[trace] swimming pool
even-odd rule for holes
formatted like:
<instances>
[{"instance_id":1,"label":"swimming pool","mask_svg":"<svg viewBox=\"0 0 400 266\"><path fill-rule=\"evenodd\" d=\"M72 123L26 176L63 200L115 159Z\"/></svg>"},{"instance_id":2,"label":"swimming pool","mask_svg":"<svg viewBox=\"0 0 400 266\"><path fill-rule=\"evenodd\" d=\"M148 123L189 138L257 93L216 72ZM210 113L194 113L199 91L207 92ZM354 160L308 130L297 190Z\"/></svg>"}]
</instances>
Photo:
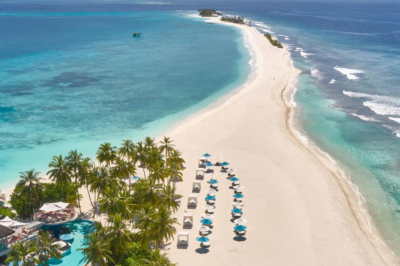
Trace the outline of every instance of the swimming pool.
<instances>
[{"instance_id":1,"label":"swimming pool","mask_svg":"<svg viewBox=\"0 0 400 266\"><path fill-rule=\"evenodd\" d=\"M64 265L66 266L79 265L79 262L82 260L83 256L82 252L77 250L83 246L84 235L88 234L91 230L94 230L92 221L82 220L76 220L63 225L70 229L72 234L74 235L74 239L71 245L70 250L64 253L62 259L60 260L51 259L49 262L50 265Z\"/></svg>"}]
</instances>

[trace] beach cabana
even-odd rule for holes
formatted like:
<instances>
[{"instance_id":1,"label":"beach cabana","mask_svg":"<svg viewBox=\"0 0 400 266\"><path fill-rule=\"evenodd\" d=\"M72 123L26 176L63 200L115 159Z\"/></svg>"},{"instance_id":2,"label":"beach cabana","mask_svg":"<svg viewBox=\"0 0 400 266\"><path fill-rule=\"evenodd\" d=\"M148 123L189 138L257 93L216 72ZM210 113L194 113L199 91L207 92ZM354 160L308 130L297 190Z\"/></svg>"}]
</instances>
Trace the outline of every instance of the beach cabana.
<instances>
[{"instance_id":1,"label":"beach cabana","mask_svg":"<svg viewBox=\"0 0 400 266\"><path fill-rule=\"evenodd\" d=\"M8 227L14 227L23 225L27 225L27 223L24 223L16 221L12 219L7 216L4 216L6 217L1 220L0 221L0 225Z\"/></svg>"},{"instance_id":2,"label":"beach cabana","mask_svg":"<svg viewBox=\"0 0 400 266\"><path fill-rule=\"evenodd\" d=\"M194 194L188 196L188 206L197 206L197 195L192 195Z\"/></svg>"},{"instance_id":3,"label":"beach cabana","mask_svg":"<svg viewBox=\"0 0 400 266\"><path fill-rule=\"evenodd\" d=\"M1 225L0 226L0 252L8 249L8 242L9 244L8 237L11 235L15 233L15 231L5 226Z\"/></svg>"},{"instance_id":4,"label":"beach cabana","mask_svg":"<svg viewBox=\"0 0 400 266\"><path fill-rule=\"evenodd\" d=\"M204 168L198 168L196 171L196 178L198 179L202 179L204 178L205 170Z\"/></svg>"},{"instance_id":5,"label":"beach cabana","mask_svg":"<svg viewBox=\"0 0 400 266\"><path fill-rule=\"evenodd\" d=\"M192 191L200 191L201 189L201 181L200 181L194 180L196 181L193 181L192 187Z\"/></svg>"},{"instance_id":6,"label":"beach cabana","mask_svg":"<svg viewBox=\"0 0 400 266\"><path fill-rule=\"evenodd\" d=\"M185 226L189 226L190 228L193 224L193 214L191 213L185 213L183 217L183 225Z\"/></svg>"},{"instance_id":7,"label":"beach cabana","mask_svg":"<svg viewBox=\"0 0 400 266\"><path fill-rule=\"evenodd\" d=\"M205 167L205 165L206 161L207 161L205 157L200 157L198 161L198 167Z\"/></svg>"},{"instance_id":8,"label":"beach cabana","mask_svg":"<svg viewBox=\"0 0 400 266\"><path fill-rule=\"evenodd\" d=\"M178 242L178 246L188 246L189 236L189 232L187 231L179 231L177 236Z\"/></svg>"}]
</instances>

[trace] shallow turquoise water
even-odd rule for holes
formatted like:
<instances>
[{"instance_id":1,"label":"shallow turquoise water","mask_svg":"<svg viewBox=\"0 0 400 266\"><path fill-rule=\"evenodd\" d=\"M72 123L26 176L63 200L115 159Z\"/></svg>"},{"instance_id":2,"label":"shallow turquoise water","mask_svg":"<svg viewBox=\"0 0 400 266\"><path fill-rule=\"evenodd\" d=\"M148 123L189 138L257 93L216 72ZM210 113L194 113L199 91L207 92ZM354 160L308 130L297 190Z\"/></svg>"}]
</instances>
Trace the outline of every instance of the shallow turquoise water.
<instances>
[{"instance_id":1,"label":"shallow turquoise water","mask_svg":"<svg viewBox=\"0 0 400 266\"><path fill-rule=\"evenodd\" d=\"M0 180L3 190L13 186L18 178L18 172L34 168L43 172L47 171L47 165L54 155L65 154L72 149L77 149L86 156L93 157L99 145L106 140L118 146L122 139L142 140L145 135L156 136L177 121L203 107L244 81L250 70L248 63L249 55L244 47L241 33L232 27L206 24L193 18L182 17L176 12L138 11L110 12L108 8L86 6L77 8L65 7L67 11L49 11L41 6L36 11L0 11L0 33L2 40L0 48ZM132 32L142 31L142 38L132 38Z\"/></svg>"}]
</instances>

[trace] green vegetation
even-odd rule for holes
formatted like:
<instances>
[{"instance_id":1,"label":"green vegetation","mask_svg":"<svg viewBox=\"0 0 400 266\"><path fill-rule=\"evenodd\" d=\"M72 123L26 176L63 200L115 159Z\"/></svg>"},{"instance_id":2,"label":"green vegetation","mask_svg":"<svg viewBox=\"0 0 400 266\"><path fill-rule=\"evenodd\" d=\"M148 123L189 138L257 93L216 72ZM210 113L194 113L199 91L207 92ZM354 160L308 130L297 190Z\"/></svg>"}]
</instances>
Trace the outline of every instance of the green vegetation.
<instances>
[{"instance_id":1,"label":"green vegetation","mask_svg":"<svg viewBox=\"0 0 400 266\"><path fill-rule=\"evenodd\" d=\"M221 21L235 23L240 24L244 24L244 17L236 16L234 17L223 17L222 16Z\"/></svg>"},{"instance_id":2,"label":"green vegetation","mask_svg":"<svg viewBox=\"0 0 400 266\"><path fill-rule=\"evenodd\" d=\"M217 14L215 9L203 9L198 11L200 11L200 14L199 15L203 17L210 17L216 14Z\"/></svg>"},{"instance_id":3,"label":"green vegetation","mask_svg":"<svg viewBox=\"0 0 400 266\"><path fill-rule=\"evenodd\" d=\"M273 37L269 34L264 34L265 37L269 40L272 45L277 47L279 48L283 48L282 44L278 41L272 38Z\"/></svg>"},{"instance_id":4,"label":"green vegetation","mask_svg":"<svg viewBox=\"0 0 400 266\"><path fill-rule=\"evenodd\" d=\"M2 219L6 216L11 217L9 218L14 218L16 217L15 213L14 213L9 209L4 206L6 199L5 194L2 193L0 189L0 219Z\"/></svg>"},{"instance_id":5,"label":"green vegetation","mask_svg":"<svg viewBox=\"0 0 400 266\"><path fill-rule=\"evenodd\" d=\"M48 266L49 255L50 256L61 260L62 256L58 250L58 246L53 244L56 240L47 232L41 232L38 236L38 242L33 240L29 241L22 241L18 242L12 246L11 250L8 254L8 257L5 262L9 263L13 262L14 265L19 265L19 263L24 266L34 266L39 264L41 265Z\"/></svg>"},{"instance_id":6,"label":"green vegetation","mask_svg":"<svg viewBox=\"0 0 400 266\"><path fill-rule=\"evenodd\" d=\"M43 183L40 173L32 170L20 173L20 180L11 196L10 202L20 218L30 217L44 203L48 202L65 201L79 208L81 196L77 191L81 188L86 188L88 196L93 208L93 215L99 212L107 213L109 217L106 225L95 223L95 230L85 236L85 245L80 249L84 255L82 261L87 265L113 265L126 266L157 265L173 265L166 256L160 253L159 249L172 238L176 231L175 226L179 224L173 216L180 206L176 200L182 196L176 193L175 183L183 178L183 166L185 162L180 151L176 149L171 139L166 137L159 143L155 143L154 139L147 137L143 142L134 143L129 140L124 140L119 148L107 143L100 145L96 155L97 162L93 162L75 150L71 150L66 157L59 155L53 157L49 165L50 169L47 173L54 183ZM45 254L56 257L49 248L50 238L43 236L38 245L31 243L24 244L18 243L13 246L14 252L10 252L9 261L25 261L28 254ZM140 172L141 178L131 185L131 177L137 174L138 168L142 168ZM28 261L22 265L30 265Z\"/></svg>"}]
</instances>

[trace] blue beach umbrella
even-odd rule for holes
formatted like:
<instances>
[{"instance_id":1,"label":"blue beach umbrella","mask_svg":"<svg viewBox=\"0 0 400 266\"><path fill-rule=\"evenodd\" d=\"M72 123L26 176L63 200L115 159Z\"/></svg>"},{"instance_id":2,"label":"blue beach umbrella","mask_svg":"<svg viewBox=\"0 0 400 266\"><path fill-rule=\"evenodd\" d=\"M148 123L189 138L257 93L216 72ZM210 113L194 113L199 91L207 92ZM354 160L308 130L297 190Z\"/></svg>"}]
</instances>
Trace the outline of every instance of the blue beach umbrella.
<instances>
[{"instance_id":1,"label":"blue beach umbrella","mask_svg":"<svg viewBox=\"0 0 400 266\"><path fill-rule=\"evenodd\" d=\"M248 228L244 225L236 225L234 228L234 230L239 231L244 231Z\"/></svg>"},{"instance_id":2,"label":"blue beach umbrella","mask_svg":"<svg viewBox=\"0 0 400 266\"><path fill-rule=\"evenodd\" d=\"M65 241L69 241L74 239L74 235L70 234L64 234L60 236L60 239Z\"/></svg>"},{"instance_id":3,"label":"blue beach umbrella","mask_svg":"<svg viewBox=\"0 0 400 266\"><path fill-rule=\"evenodd\" d=\"M207 153L206 153L202 155L204 156L202 157L208 157L206 158L211 157L211 155Z\"/></svg>"},{"instance_id":4,"label":"blue beach umbrella","mask_svg":"<svg viewBox=\"0 0 400 266\"><path fill-rule=\"evenodd\" d=\"M240 179L236 177L233 177L229 179L230 181L235 182L240 180Z\"/></svg>"},{"instance_id":5,"label":"blue beach umbrella","mask_svg":"<svg viewBox=\"0 0 400 266\"><path fill-rule=\"evenodd\" d=\"M208 237L202 236L195 239L198 241L204 243L205 242L209 242L210 240Z\"/></svg>"},{"instance_id":6,"label":"blue beach umbrella","mask_svg":"<svg viewBox=\"0 0 400 266\"><path fill-rule=\"evenodd\" d=\"M138 176L132 176L131 179L134 180L138 180L141 178Z\"/></svg>"},{"instance_id":7,"label":"blue beach umbrella","mask_svg":"<svg viewBox=\"0 0 400 266\"><path fill-rule=\"evenodd\" d=\"M217 180L213 179L208 182L211 184L217 184L220 182Z\"/></svg>"},{"instance_id":8,"label":"blue beach umbrella","mask_svg":"<svg viewBox=\"0 0 400 266\"><path fill-rule=\"evenodd\" d=\"M208 163L204 164L208 167L214 166L215 165L210 162L206 162Z\"/></svg>"},{"instance_id":9,"label":"blue beach umbrella","mask_svg":"<svg viewBox=\"0 0 400 266\"><path fill-rule=\"evenodd\" d=\"M206 196L205 199L206 200L216 200L215 196L208 195L210 196Z\"/></svg>"},{"instance_id":10,"label":"blue beach umbrella","mask_svg":"<svg viewBox=\"0 0 400 266\"><path fill-rule=\"evenodd\" d=\"M233 209L230 211L233 213L243 213L242 210L241 210L237 208Z\"/></svg>"},{"instance_id":11,"label":"blue beach umbrella","mask_svg":"<svg viewBox=\"0 0 400 266\"><path fill-rule=\"evenodd\" d=\"M200 222L204 225L208 225L212 224L212 220L210 219L201 219Z\"/></svg>"},{"instance_id":12,"label":"blue beach umbrella","mask_svg":"<svg viewBox=\"0 0 400 266\"><path fill-rule=\"evenodd\" d=\"M236 194L232 196L235 198L242 198L245 196L242 194Z\"/></svg>"},{"instance_id":13,"label":"blue beach umbrella","mask_svg":"<svg viewBox=\"0 0 400 266\"><path fill-rule=\"evenodd\" d=\"M230 164L228 162L224 162L219 165L223 166L228 166Z\"/></svg>"}]
</instances>

